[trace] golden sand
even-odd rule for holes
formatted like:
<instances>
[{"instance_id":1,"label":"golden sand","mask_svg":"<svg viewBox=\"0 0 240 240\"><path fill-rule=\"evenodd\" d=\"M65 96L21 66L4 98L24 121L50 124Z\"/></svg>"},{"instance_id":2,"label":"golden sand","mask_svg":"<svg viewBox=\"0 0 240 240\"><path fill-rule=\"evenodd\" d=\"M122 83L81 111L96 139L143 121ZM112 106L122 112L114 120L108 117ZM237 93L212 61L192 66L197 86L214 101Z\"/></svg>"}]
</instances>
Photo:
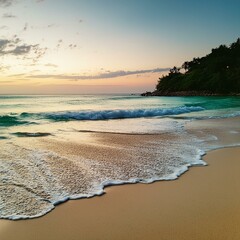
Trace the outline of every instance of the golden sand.
<instances>
[{"instance_id":1,"label":"golden sand","mask_svg":"<svg viewBox=\"0 0 240 240\"><path fill-rule=\"evenodd\" d=\"M111 240L129 240L133 239L164 240L240 240L240 148L226 148L208 153L204 159L210 164L206 167L193 167L176 181L164 181L146 185L142 184L126 185L106 188L107 193L104 196L67 202L58 206L55 210L41 218L31 220L15 221L0 220L0 240L7 240L86 240Z\"/></svg>"}]
</instances>

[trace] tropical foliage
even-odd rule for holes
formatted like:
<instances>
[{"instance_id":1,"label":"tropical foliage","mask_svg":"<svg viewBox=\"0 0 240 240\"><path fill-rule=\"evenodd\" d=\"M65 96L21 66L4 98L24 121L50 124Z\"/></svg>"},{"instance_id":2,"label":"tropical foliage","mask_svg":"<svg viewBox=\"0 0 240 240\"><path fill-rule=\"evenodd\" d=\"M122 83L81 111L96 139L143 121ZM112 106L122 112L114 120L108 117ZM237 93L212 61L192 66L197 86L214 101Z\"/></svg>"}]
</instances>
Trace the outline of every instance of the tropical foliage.
<instances>
[{"instance_id":1,"label":"tropical foliage","mask_svg":"<svg viewBox=\"0 0 240 240\"><path fill-rule=\"evenodd\" d=\"M222 45L217 48L213 49L211 53L201 58L195 58L191 61L184 62L181 68L173 67L170 71L168 75L160 78L156 87L158 92L170 92L193 91L214 93L227 94L236 93L240 93L240 38L238 38L236 42L232 43L230 46Z\"/></svg>"}]
</instances>

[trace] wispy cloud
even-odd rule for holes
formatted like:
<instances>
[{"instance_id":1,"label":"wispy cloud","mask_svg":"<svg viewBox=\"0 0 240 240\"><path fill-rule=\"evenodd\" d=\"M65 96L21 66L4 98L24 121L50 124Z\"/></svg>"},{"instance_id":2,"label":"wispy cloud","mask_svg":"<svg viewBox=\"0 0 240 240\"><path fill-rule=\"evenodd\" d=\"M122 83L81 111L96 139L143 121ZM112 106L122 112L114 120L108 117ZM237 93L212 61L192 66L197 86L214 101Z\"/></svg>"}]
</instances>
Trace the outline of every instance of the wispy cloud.
<instances>
[{"instance_id":1,"label":"wispy cloud","mask_svg":"<svg viewBox=\"0 0 240 240\"><path fill-rule=\"evenodd\" d=\"M25 23L23 30L23 31L27 31L28 29L28 23Z\"/></svg>"},{"instance_id":2,"label":"wispy cloud","mask_svg":"<svg viewBox=\"0 0 240 240\"><path fill-rule=\"evenodd\" d=\"M57 49L61 47L63 43L63 40L61 39L59 39L56 46Z\"/></svg>"},{"instance_id":3,"label":"wispy cloud","mask_svg":"<svg viewBox=\"0 0 240 240\"><path fill-rule=\"evenodd\" d=\"M64 45L64 43L62 39L60 39L57 41L56 48L57 49L58 49L64 46L67 48L71 50L75 49L79 46L77 44L73 43L66 44Z\"/></svg>"},{"instance_id":4,"label":"wispy cloud","mask_svg":"<svg viewBox=\"0 0 240 240\"><path fill-rule=\"evenodd\" d=\"M35 48L39 45L29 45L25 44L23 45L17 46L11 50L5 52L5 54L20 55L28 54L31 50L33 48Z\"/></svg>"},{"instance_id":5,"label":"wispy cloud","mask_svg":"<svg viewBox=\"0 0 240 240\"><path fill-rule=\"evenodd\" d=\"M57 27L57 25L55 24L49 24L48 23L47 28Z\"/></svg>"},{"instance_id":6,"label":"wispy cloud","mask_svg":"<svg viewBox=\"0 0 240 240\"><path fill-rule=\"evenodd\" d=\"M12 4L16 2L15 0L0 0L0 7L8 7L12 5Z\"/></svg>"},{"instance_id":7,"label":"wispy cloud","mask_svg":"<svg viewBox=\"0 0 240 240\"><path fill-rule=\"evenodd\" d=\"M48 78L57 79L72 80L76 81L83 80L89 80L104 79L108 79L113 78L126 76L133 75L149 73L157 73L164 72L169 70L169 68L156 68L154 69L141 70L129 71L123 71L125 70L117 71L110 71L96 75L68 75L64 74L56 75L48 75L50 74L42 75L31 75L26 77L29 78L43 78L41 79Z\"/></svg>"},{"instance_id":8,"label":"wispy cloud","mask_svg":"<svg viewBox=\"0 0 240 240\"><path fill-rule=\"evenodd\" d=\"M69 44L69 46L67 46L71 49L77 48L77 45L75 44Z\"/></svg>"},{"instance_id":9,"label":"wispy cloud","mask_svg":"<svg viewBox=\"0 0 240 240\"><path fill-rule=\"evenodd\" d=\"M46 64L43 66L56 68L59 66L55 64L47 63L49 64Z\"/></svg>"},{"instance_id":10,"label":"wispy cloud","mask_svg":"<svg viewBox=\"0 0 240 240\"><path fill-rule=\"evenodd\" d=\"M16 38L14 38L10 40L8 39L0 39L0 56L3 55L21 55L29 53L32 47L36 47L36 45L29 45L25 44L19 45L18 44L20 41L20 39Z\"/></svg>"},{"instance_id":11,"label":"wispy cloud","mask_svg":"<svg viewBox=\"0 0 240 240\"><path fill-rule=\"evenodd\" d=\"M0 63L0 72L4 72L5 70L9 70L10 68L10 66L2 65Z\"/></svg>"},{"instance_id":12,"label":"wispy cloud","mask_svg":"<svg viewBox=\"0 0 240 240\"><path fill-rule=\"evenodd\" d=\"M33 26L35 25L30 26L31 29L36 30L44 30L45 29L58 27L59 25L52 23L53 24L49 24L44 26L45 25L41 26Z\"/></svg>"},{"instance_id":13,"label":"wispy cloud","mask_svg":"<svg viewBox=\"0 0 240 240\"><path fill-rule=\"evenodd\" d=\"M41 48L39 44L27 44L22 42L22 40L15 35L13 38L9 39L0 39L0 56L5 56L9 55L18 56L23 56L23 59L29 59L33 61L34 62L36 62L46 53L47 49L48 48Z\"/></svg>"},{"instance_id":14,"label":"wispy cloud","mask_svg":"<svg viewBox=\"0 0 240 240\"><path fill-rule=\"evenodd\" d=\"M18 2L17 0L0 0L0 7L6 8L9 7ZM35 0L36 3L40 3L45 2L45 0Z\"/></svg>"},{"instance_id":15,"label":"wispy cloud","mask_svg":"<svg viewBox=\"0 0 240 240\"><path fill-rule=\"evenodd\" d=\"M10 13L5 13L5 15L4 13L2 17L5 18L16 18L16 16Z\"/></svg>"},{"instance_id":16,"label":"wispy cloud","mask_svg":"<svg viewBox=\"0 0 240 240\"><path fill-rule=\"evenodd\" d=\"M0 52L4 50L10 42L10 40L4 39L0 39Z\"/></svg>"},{"instance_id":17,"label":"wispy cloud","mask_svg":"<svg viewBox=\"0 0 240 240\"><path fill-rule=\"evenodd\" d=\"M0 30L8 29L9 28L5 25L1 25L3 26L0 26Z\"/></svg>"}]
</instances>

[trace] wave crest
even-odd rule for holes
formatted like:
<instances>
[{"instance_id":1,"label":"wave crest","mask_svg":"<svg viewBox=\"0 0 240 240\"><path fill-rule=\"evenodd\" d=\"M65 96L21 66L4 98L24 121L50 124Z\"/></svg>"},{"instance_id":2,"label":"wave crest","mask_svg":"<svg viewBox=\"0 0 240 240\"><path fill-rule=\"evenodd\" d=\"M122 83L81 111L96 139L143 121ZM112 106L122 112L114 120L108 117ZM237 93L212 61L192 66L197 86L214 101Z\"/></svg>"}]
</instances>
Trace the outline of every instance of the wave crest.
<instances>
[{"instance_id":1,"label":"wave crest","mask_svg":"<svg viewBox=\"0 0 240 240\"><path fill-rule=\"evenodd\" d=\"M46 117L53 120L60 121L81 120L104 120L117 119L132 118L153 117L161 116L174 115L193 112L202 111L204 110L204 108L196 106L197 107L192 106L186 107L188 106L182 106L180 107L170 108L162 109L164 108L158 109L144 109L122 110L111 110L89 111L67 112L50 113L46 114L45 118Z\"/></svg>"},{"instance_id":2,"label":"wave crest","mask_svg":"<svg viewBox=\"0 0 240 240\"><path fill-rule=\"evenodd\" d=\"M15 116L3 115L4 116L0 116L0 127L9 127L19 125L28 123L28 122L17 119L19 118Z\"/></svg>"}]
</instances>

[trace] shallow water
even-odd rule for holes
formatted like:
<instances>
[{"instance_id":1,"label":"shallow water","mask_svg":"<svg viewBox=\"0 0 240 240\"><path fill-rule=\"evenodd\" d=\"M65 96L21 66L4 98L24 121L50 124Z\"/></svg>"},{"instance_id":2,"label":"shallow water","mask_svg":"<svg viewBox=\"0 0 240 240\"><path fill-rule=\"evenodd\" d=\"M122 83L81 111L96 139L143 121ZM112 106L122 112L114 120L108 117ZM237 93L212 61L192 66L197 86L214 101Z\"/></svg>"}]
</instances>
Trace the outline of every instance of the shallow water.
<instances>
[{"instance_id":1,"label":"shallow water","mask_svg":"<svg viewBox=\"0 0 240 240\"><path fill-rule=\"evenodd\" d=\"M239 118L232 118L240 115L240 97L157 97L119 96L86 96L0 96L0 218L16 219L31 218L41 216L53 209L55 205L67 200L102 194L105 186L130 182L141 182L148 183L157 180L168 180L175 179L193 165L205 164L200 158L206 151L216 148L239 144L240 125Z\"/></svg>"}]
</instances>

